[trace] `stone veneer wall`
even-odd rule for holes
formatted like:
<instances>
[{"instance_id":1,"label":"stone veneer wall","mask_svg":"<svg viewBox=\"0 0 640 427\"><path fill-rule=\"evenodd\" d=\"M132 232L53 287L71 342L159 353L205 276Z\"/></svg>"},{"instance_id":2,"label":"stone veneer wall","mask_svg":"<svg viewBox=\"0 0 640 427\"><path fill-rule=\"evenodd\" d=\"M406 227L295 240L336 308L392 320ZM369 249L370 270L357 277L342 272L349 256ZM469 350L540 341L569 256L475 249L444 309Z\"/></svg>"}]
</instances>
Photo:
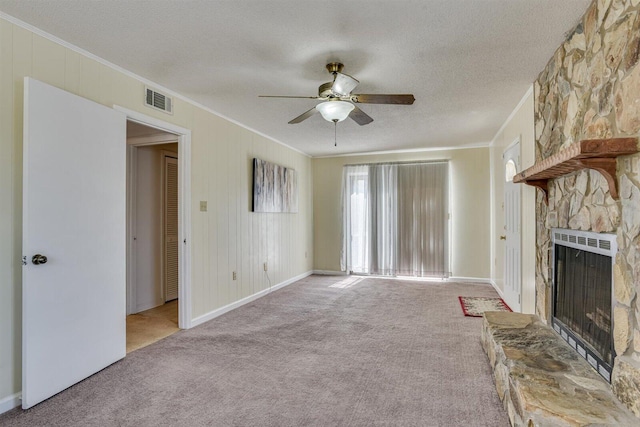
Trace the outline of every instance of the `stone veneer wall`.
<instances>
[{"instance_id":1,"label":"stone veneer wall","mask_svg":"<svg viewBox=\"0 0 640 427\"><path fill-rule=\"evenodd\" d=\"M536 160L544 159L573 142L584 139L629 136L637 136L640 131L640 0L594 0L581 21L558 49L535 83ZM636 415L640 414L640 154L618 158L617 175L620 188L620 200L613 200L605 180L597 171L585 170L549 181L549 205L545 205L539 190L536 205L537 234L536 267L536 313L544 319L549 319L551 297L550 256L550 228L555 227L616 233L619 249L614 270L614 345L617 356L612 377L612 390Z\"/></svg>"}]
</instances>

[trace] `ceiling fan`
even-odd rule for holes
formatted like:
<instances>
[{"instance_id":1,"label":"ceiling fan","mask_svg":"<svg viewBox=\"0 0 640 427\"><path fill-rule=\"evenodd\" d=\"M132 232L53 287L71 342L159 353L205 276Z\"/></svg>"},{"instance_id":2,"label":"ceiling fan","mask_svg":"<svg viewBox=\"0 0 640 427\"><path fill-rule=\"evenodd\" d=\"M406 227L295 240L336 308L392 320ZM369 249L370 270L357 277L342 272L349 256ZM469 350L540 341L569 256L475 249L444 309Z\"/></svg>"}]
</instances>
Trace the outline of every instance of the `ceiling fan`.
<instances>
[{"instance_id":1,"label":"ceiling fan","mask_svg":"<svg viewBox=\"0 0 640 427\"><path fill-rule=\"evenodd\" d=\"M416 100L412 94L351 94L360 82L349 75L341 73L344 67L343 63L333 62L326 65L327 70L333 75L333 81L319 85L318 96L311 97L301 96L277 96L263 95L259 97L280 98L299 98L320 100L324 101L287 123L292 124L300 123L313 115L319 111L325 120L335 123L342 121L349 117L360 125L370 124L374 120L354 104L359 103L404 105L411 105Z\"/></svg>"}]
</instances>

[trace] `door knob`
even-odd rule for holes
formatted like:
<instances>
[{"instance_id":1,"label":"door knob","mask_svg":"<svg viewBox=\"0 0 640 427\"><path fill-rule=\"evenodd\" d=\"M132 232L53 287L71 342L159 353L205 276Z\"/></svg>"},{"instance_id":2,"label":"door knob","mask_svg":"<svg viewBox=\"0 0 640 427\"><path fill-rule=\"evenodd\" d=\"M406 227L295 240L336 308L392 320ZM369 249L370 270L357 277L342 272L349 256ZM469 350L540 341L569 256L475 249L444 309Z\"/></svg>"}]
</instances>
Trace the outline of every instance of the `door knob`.
<instances>
[{"instance_id":1,"label":"door knob","mask_svg":"<svg viewBox=\"0 0 640 427\"><path fill-rule=\"evenodd\" d=\"M47 261L47 257L43 255L39 254L37 254L32 257L32 263L35 265L45 264Z\"/></svg>"},{"instance_id":2,"label":"door knob","mask_svg":"<svg viewBox=\"0 0 640 427\"><path fill-rule=\"evenodd\" d=\"M501 237L500 235L500 240L506 240L506 235L502 235Z\"/></svg>"}]
</instances>

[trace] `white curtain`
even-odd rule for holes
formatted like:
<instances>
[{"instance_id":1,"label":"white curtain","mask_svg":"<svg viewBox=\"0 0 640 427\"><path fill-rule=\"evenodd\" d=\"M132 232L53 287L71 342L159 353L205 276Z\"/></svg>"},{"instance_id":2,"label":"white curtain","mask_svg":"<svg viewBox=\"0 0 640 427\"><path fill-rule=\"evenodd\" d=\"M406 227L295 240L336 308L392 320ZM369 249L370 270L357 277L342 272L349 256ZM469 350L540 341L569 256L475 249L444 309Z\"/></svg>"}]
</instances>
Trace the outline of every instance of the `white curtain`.
<instances>
[{"instance_id":1,"label":"white curtain","mask_svg":"<svg viewBox=\"0 0 640 427\"><path fill-rule=\"evenodd\" d=\"M432 162L428 163L394 164L380 164L345 166L343 173L343 236L342 269L354 273L398 276L449 277L448 240L448 162Z\"/></svg>"}]
</instances>

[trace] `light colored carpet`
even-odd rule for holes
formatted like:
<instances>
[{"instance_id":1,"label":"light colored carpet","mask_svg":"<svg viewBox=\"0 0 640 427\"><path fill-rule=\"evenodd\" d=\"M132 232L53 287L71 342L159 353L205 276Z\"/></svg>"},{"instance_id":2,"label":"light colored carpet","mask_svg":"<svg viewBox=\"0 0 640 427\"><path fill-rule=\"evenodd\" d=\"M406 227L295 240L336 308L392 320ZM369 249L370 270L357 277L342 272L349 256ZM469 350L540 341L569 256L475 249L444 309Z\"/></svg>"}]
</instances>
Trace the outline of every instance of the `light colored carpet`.
<instances>
[{"instance_id":1,"label":"light colored carpet","mask_svg":"<svg viewBox=\"0 0 640 427\"><path fill-rule=\"evenodd\" d=\"M0 416L1 426L506 426L510 425L495 391L488 361L482 350L479 338L482 319L462 316L458 295L497 296L492 288L486 285L311 276L191 330L178 332L165 339L131 353L123 360L27 411L17 409Z\"/></svg>"},{"instance_id":2,"label":"light colored carpet","mask_svg":"<svg viewBox=\"0 0 640 427\"><path fill-rule=\"evenodd\" d=\"M126 349L127 353L149 345L178 331L178 301L174 300L155 308L131 315L127 316L126 321Z\"/></svg>"}]
</instances>

